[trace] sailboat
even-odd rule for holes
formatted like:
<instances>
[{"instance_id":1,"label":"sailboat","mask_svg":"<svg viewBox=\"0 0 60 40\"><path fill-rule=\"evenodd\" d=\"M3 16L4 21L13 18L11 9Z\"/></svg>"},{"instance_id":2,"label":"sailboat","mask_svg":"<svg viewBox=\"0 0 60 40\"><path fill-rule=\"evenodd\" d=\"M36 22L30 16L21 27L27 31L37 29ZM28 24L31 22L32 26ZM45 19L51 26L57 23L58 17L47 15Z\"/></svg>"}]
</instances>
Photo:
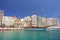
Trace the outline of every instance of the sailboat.
<instances>
[{"instance_id":1,"label":"sailboat","mask_svg":"<svg viewBox=\"0 0 60 40\"><path fill-rule=\"evenodd\" d=\"M38 25L38 21L37 20L37 24L36 22L37 26L33 26L32 23L32 17L30 15L31 21L30 19L30 23L28 27L24 27L25 30L46 30L47 27L50 27L48 26L44 27L42 26L39 27ZM38 17L37 19L38 20Z\"/></svg>"},{"instance_id":2,"label":"sailboat","mask_svg":"<svg viewBox=\"0 0 60 40\"><path fill-rule=\"evenodd\" d=\"M30 16L31 20L30 19L30 23L28 27L24 27L25 30L46 30L46 28L51 27L49 25L47 26L48 25L42 26L38 26L39 22L38 24L39 20L38 19L40 18L36 17L37 21L36 25L37 24L36 26L33 26L32 21L32 16ZM37 16L37 13L34 14ZM46 24L47 20L46 20L45 24ZM44 25L43 23L40 24ZM46 16L45 14L44 17ZM37 12L36 10L35 12ZM34 20L33 19L33 21L34 21Z\"/></svg>"}]
</instances>

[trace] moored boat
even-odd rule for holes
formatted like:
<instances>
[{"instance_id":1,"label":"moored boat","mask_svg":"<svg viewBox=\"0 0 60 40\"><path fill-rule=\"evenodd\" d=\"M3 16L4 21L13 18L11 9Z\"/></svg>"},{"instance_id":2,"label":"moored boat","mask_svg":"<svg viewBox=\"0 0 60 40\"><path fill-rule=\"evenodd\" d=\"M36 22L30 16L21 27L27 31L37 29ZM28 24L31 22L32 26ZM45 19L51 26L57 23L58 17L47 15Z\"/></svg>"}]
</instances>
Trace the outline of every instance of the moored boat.
<instances>
[{"instance_id":1,"label":"moored boat","mask_svg":"<svg viewBox=\"0 0 60 40\"><path fill-rule=\"evenodd\" d=\"M46 27L31 27L33 28L28 27L24 27L25 30L39 30L43 31L46 30Z\"/></svg>"}]
</instances>

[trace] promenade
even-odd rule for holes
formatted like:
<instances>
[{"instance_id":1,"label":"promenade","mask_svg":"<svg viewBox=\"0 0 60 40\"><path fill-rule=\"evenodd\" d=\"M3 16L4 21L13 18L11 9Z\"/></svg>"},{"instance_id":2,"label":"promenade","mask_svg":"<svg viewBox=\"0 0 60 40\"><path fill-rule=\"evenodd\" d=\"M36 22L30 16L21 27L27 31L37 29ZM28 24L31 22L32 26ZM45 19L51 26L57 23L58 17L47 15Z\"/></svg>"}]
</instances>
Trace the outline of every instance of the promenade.
<instances>
[{"instance_id":1,"label":"promenade","mask_svg":"<svg viewBox=\"0 0 60 40\"><path fill-rule=\"evenodd\" d=\"M23 28L0 28L0 31L9 30L23 30Z\"/></svg>"}]
</instances>

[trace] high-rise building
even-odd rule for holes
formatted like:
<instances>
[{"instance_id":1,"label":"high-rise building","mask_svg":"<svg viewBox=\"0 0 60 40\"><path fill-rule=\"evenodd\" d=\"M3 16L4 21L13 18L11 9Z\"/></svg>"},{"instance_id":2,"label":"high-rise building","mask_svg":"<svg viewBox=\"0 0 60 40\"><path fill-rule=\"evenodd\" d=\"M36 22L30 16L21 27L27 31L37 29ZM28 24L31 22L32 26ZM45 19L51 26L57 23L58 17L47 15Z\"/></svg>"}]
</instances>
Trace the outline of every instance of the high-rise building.
<instances>
[{"instance_id":1,"label":"high-rise building","mask_svg":"<svg viewBox=\"0 0 60 40\"><path fill-rule=\"evenodd\" d=\"M2 27L2 18L4 14L3 10L0 10L0 27Z\"/></svg>"}]
</instances>

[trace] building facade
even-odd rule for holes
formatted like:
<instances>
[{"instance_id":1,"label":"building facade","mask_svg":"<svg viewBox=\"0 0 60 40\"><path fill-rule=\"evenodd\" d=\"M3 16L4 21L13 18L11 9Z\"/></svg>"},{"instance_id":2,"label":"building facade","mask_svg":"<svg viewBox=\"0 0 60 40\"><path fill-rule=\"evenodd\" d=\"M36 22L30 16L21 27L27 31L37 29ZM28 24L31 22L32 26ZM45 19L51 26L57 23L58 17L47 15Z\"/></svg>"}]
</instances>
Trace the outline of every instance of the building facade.
<instances>
[{"instance_id":1,"label":"building facade","mask_svg":"<svg viewBox=\"0 0 60 40\"><path fill-rule=\"evenodd\" d=\"M47 18L46 17L42 17L42 26L45 27L47 26Z\"/></svg>"},{"instance_id":2,"label":"building facade","mask_svg":"<svg viewBox=\"0 0 60 40\"><path fill-rule=\"evenodd\" d=\"M49 18L48 17L47 22L48 25L52 25L57 26L59 24L59 20L55 18Z\"/></svg>"},{"instance_id":3,"label":"building facade","mask_svg":"<svg viewBox=\"0 0 60 40\"><path fill-rule=\"evenodd\" d=\"M10 26L14 25L14 18L10 16L3 16L2 23L3 24L6 26Z\"/></svg>"},{"instance_id":4,"label":"building facade","mask_svg":"<svg viewBox=\"0 0 60 40\"><path fill-rule=\"evenodd\" d=\"M37 19L37 15L32 15L32 20L31 18L32 22L32 26L35 27L39 26L38 25L37 22L38 24Z\"/></svg>"}]
</instances>

